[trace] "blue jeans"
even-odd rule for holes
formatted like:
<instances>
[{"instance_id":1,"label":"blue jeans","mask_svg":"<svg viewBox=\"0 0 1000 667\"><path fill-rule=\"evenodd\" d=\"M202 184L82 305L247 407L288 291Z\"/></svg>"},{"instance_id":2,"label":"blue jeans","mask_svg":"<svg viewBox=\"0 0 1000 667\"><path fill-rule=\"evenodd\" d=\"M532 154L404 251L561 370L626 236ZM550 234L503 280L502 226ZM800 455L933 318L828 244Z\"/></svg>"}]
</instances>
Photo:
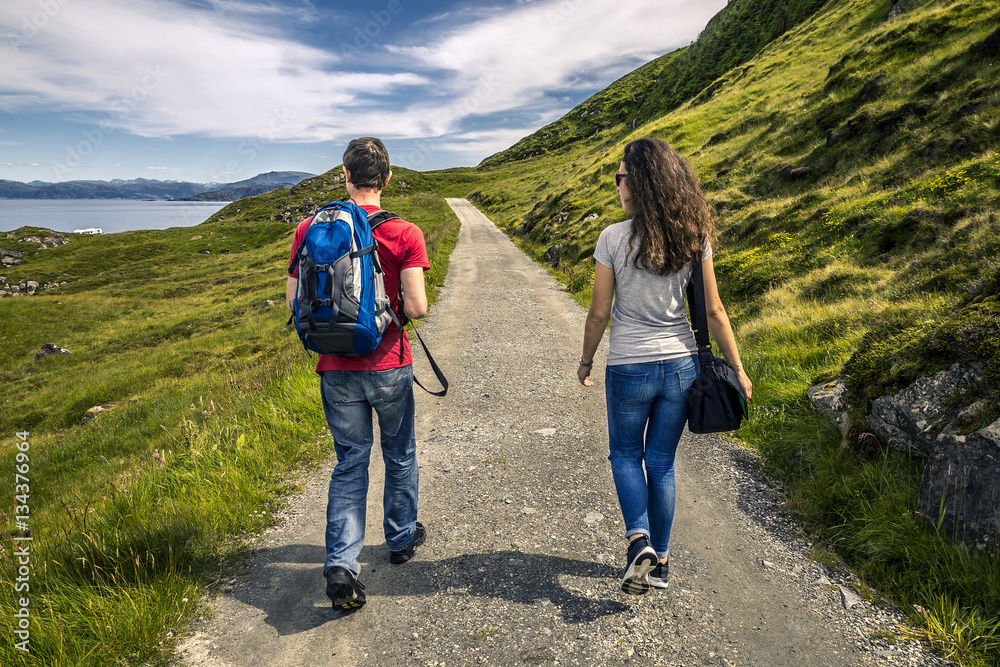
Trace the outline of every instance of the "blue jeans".
<instances>
[{"instance_id":1,"label":"blue jeans","mask_svg":"<svg viewBox=\"0 0 1000 667\"><path fill-rule=\"evenodd\" d=\"M646 534L659 558L667 557L675 502L674 460L678 443L687 419L686 397L688 390L700 371L697 355L651 363L612 365L606 368L606 396L609 427L610 460L617 493L625 524L626 536Z\"/></svg>"},{"instance_id":2,"label":"blue jeans","mask_svg":"<svg viewBox=\"0 0 1000 667\"><path fill-rule=\"evenodd\" d=\"M330 479L327 514L325 572L333 566L345 567L357 576L360 570L358 559L364 540L370 455L373 444L372 408L378 419L385 474L383 501L385 538L389 549L395 551L405 549L413 537L417 517L418 475L414 421L413 375L411 366L379 371L327 371L322 373L321 392L324 410L335 445L337 462Z\"/></svg>"}]
</instances>

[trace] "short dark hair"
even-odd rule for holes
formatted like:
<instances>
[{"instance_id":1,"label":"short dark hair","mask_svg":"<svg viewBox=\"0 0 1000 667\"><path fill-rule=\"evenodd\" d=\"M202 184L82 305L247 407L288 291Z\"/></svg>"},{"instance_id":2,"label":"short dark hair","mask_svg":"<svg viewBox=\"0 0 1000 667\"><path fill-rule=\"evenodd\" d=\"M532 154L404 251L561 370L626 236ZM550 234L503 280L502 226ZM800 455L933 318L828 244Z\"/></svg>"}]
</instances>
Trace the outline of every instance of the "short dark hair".
<instances>
[{"instance_id":1,"label":"short dark hair","mask_svg":"<svg viewBox=\"0 0 1000 667\"><path fill-rule=\"evenodd\" d=\"M384 189L389 177L390 169L388 152L381 140L373 137L363 137L350 141L343 155L343 165L351 173L351 181L357 188L372 188L378 190Z\"/></svg>"}]
</instances>

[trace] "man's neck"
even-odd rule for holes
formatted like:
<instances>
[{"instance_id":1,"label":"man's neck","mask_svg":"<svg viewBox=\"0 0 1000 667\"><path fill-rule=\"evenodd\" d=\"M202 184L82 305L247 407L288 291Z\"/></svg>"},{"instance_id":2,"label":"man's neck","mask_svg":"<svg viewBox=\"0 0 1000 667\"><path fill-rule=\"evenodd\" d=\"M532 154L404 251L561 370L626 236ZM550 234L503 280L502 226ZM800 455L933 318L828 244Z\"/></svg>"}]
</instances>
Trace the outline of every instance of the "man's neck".
<instances>
[{"instance_id":1,"label":"man's neck","mask_svg":"<svg viewBox=\"0 0 1000 667\"><path fill-rule=\"evenodd\" d=\"M360 206L374 206L380 208L381 190L376 190L372 188L364 188L358 189L350 187L349 192L350 197Z\"/></svg>"}]
</instances>

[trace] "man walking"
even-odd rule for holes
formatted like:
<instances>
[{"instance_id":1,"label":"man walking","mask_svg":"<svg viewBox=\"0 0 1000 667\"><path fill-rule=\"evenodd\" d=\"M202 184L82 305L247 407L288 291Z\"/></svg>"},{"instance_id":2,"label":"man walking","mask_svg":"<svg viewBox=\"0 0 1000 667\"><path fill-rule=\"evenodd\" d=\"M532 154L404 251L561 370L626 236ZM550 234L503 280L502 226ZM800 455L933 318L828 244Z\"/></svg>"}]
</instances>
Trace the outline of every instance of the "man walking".
<instances>
[{"instance_id":1,"label":"man walking","mask_svg":"<svg viewBox=\"0 0 1000 667\"><path fill-rule=\"evenodd\" d=\"M319 355L316 371L321 377L321 397L338 459L329 485L324 573L326 589L335 609L358 609L366 603L364 587L357 579L360 569L358 558L364 542L370 454L373 443L372 409L377 416L385 471L384 496L384 531L391 564L407 562L427 535L424 526L417 521L418 477L414 420L412 357L407 334L391 322L379 346L369 355L358 357ZM392 297L391 308L411 319L423 317L427 309L423 272L430 268L423 235L419 227L400 218L380 223L374 230L386 293ZM382 191L391 177L388 152L379 138L366 137L350 141L342 160L348 195L369 214L379 210ZM285 298L291 310L296 293L297 265L288 276ZM298 224L291 249L294 258L312 218Z\"/></svg>"}]
</instances>

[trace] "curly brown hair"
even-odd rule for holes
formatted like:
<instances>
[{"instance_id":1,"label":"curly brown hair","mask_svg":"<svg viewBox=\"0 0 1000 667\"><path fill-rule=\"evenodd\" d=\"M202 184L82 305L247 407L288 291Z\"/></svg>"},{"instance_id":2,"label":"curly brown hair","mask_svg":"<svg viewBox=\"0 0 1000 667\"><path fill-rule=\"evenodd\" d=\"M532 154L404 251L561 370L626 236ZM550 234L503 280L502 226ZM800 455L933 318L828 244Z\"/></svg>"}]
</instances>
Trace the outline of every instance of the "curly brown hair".
<instances>
[{"instance_id":1,"label":"curly brown hair","mask_svg":"<svg viewBox=\"0 0 1000 667\"><path fill-rule=\"evenodd\" d=\"M714 242L716 231L710 209L697 177L687 161L664 141L652 138L643 138L630 142L625 149L623 159L628 176L626 182L629 199L629 211L633 216L629 247L630 252L638 245L633 261L635 267L659 275L666 275L677 271L702 256L706 243Z\"/></svg>"}]
</instances>

